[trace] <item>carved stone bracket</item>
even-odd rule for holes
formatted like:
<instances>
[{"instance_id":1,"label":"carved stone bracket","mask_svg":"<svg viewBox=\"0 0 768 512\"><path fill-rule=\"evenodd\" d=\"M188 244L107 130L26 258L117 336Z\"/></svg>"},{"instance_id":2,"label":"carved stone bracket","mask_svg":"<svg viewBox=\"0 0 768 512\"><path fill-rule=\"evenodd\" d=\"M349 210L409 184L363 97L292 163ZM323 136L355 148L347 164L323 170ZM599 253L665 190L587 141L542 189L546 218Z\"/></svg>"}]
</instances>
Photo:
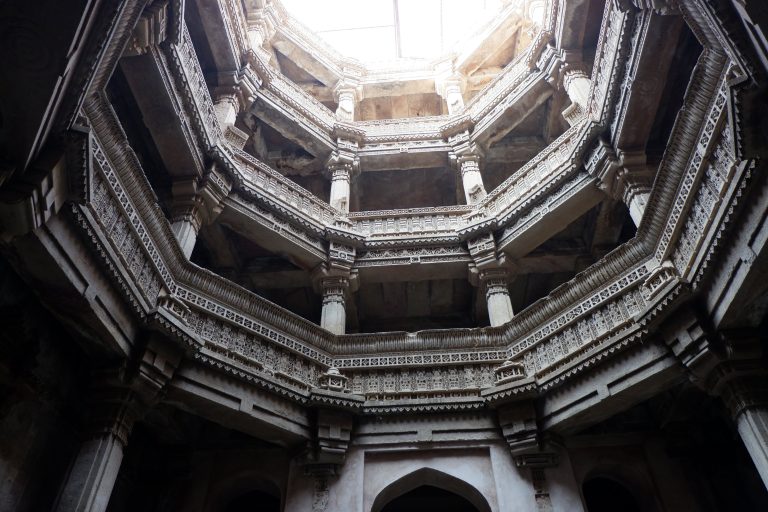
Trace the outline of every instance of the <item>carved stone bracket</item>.
<instances>
[{"instance_id":1,"label":"carved stone bracket","mask_svg":"<svg viewBox=\"0 0 768 512\"><path fill-rule=\"evenodd\" d=\"M362 98L362 87L359 83L346 79L342 79L337 83L333 89L334 96L338 105L336 112L336 118L341 121L354 121L355 109L356 105Z\"/></svg>"},{"instance_id":2,"label":"carved stone bracket","mask_svg":"<svg viewBox=\"0 0 768 512\"><path fill-rule=\"evenodd\" d=\"M482 200L487 194L484 186L480 169L480 161L483 153L477 145L466 140L462 140L458 144L454 145L453 152L449 155L451 160L458 170L461 176L467 205L468 204L475 204Z\"/></svg>"},{"instance_id":3,"label":"carved stone bracket","mask_svg":"<svg viewBox=\"0 0 768 512\"><path fill-rule=\"evenodd\" d=\"M346 301L350 293L356 291L358 284L356 269L350 270L351 265L346 265L348 261L345 257L342 261L343 265L325 264L317 268L313 273L313 285L316 291L322 295L321 327L326 329L336 334L344 334L346 325ZM351 262L355 261L353 251Z\"/></svg>"},{"instance_id":4,"label":"carved stone bracket","mask_svg":"<svg viewBox=\"0 0 768 512\"><path fill-rule=\"evenodd\" d=\"M714 332L706 327L692 310L682 309L661 328L664 341L689 372L692 382L712 395L720 397L728 408L738 431L764 483L768 486L768 370L765 364L765 356L760 334L756 332L742 333Z\"/></svg>"},{"instance_id":5,"label":"carved stone bracket","mask_svg":"<svg viewBox=\"0 0 768 512\"><path fill-rule=\"evenodd\" d=\"M172 185L173 201L171 211L171 217L172 229L178 240L186 257L190 256L194 247L200 228L204 225L210 224L222 212L222 202L228 196L232 186L227 179L214 168L211 168L202 179L191 177L175 180Z\"/></svg>"},{"instance_id":6,"label":"carved stone bracket","mask_svg":"<svg viewBox=\"0 0 768 512\"><path fill-rule=\"evenodd\" d=\"M435 85L437 94L441 96L446 102L449 115L457 114L464 110L464 106L463 91L466 85L466 78L458 73L447 72L440 75L435 79Z\"/></svg>"},{"instance_id":7,"label":"carved stone bracket","mask_svg":"<svg viewBox=\"0 0 768 512\"><path fill-rule=\"evenodd\" d=\"M329 204L338 210L345 213L349 212L350 194L350 186L353 177L359 173L359 160L355 153L348 151L339 150L332 153L327 162L326 166L327 172L331 180L331 187Z\"/></svg>"},{"instance_id":8,"label":"carved stone bracket","mask_svg":"<svg viewBox=\"0 0 768 512\"><path fill-rule=\"evenodd\" d=\"M160 44L166 39L167 35L169 19L168 6L168 1L159 1L154 3L143 12L133 31L131 38L124 51L124 56L134 56L146 54L149 48Z\"/></svg>"},{"instance_id":9,"label":"carved stone bracket","mask_svg":"<svg viewBox=\"0 0 768 512\"><path fill-rule=\"evenodd\" d=\"M362 397L323 390L317 392L313 391L312 400L314 404L321 403L316 413L316 432L304 462L306 472L317 477L325 478L338 475L339 469L344 462L351 439L354 421L353 409L357 409L361 406L363 401Z\"/></svg>"}]
</instances>

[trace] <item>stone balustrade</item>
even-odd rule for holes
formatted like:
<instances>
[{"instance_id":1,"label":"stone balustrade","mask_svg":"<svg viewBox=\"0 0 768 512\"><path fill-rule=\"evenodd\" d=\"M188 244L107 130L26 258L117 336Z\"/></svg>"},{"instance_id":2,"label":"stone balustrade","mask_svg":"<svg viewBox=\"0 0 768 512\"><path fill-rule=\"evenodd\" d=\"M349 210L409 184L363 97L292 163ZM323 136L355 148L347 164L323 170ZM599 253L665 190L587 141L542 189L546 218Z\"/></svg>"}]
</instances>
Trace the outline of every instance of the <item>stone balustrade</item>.
<instances>
[{"instance_id":1,"label":"stone balustrade","mask_svg":"<svg viewBox=\"0 0 768 512\"><path fill-rule=\"evenodd\" d=\"M545 385L578 357L598 352L604 344L628 343L642 334L632 327L685 276L694 281L702 263L695 267L689 248L714 227L713 202L705 197L707 189L719 196L735 172L726 130L716 130L724 121L725 90L724 59L711 53L698 64L699 85L692 89L672 136L678 142L665 160L674 162L690 150L696 158L673 179L689 184L680 197L650 195L647 228L634 239L501 326L490 328L337 336L213 274L190 265L173 243L169 225L147 201L151 196L138 163L119 142L122 135L108 106L90 107L85 112L95 129L92 147L94 163L90 205L71 207L77 220L115 276L130 272L138 286L128 299L137 311L157 315L159 325L174 325L176 334L198 349L201 361L230 366L257 379L276 379L298 397L312 387L330 365L346 372L352 390L372 398L431 390L438 394L451 390L475 391L493 385L493 369L508 358ZM601 40L589 102L590 118L571 128L565 135L475 206L427 211L367 212L341 217L364 237L440 232L439 218L456 233L463 224L493 217L499 222L524 202L526 197L564 168L570 169L594 135L594 124L606 123L617 69L612 68L617 52L624 52L628 14L613 7L607 13L604 31L617 40ZM210 98L191 49L181 50L184 80L199 120L198 128L231 166L236 181L273 201L275 209L305 218L318 231L339 219L338 212L260 162L224 145ZM688 118L707 128L702 139L686 123ZM403 372L403 366L413 366L415 373Z\"/></svg>"}]
</instances>

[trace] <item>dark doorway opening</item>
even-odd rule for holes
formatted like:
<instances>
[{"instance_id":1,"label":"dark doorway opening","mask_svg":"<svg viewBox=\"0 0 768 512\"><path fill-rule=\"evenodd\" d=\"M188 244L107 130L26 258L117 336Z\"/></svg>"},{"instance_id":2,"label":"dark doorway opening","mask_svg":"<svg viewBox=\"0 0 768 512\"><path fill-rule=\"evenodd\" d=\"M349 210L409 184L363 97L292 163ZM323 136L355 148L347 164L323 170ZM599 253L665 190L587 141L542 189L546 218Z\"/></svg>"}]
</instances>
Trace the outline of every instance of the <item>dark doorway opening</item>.
<instances>
[{"instance_id":1,"label":"dark doorway opening","mask_svg":"<svg viewBox=\"0 0 768 512\"><path fill-rule=\"evenodd\" d=\"M255 490L240 496L232 501L224 510L224 512L280 512L280 499L266 492Z\"/></svg>"},{"instance_id":2,"label":"dark doorway opening","mask_svg":"<svg viewBox=\"0 0 768 512\"><path fill-rule=\"evenodd\" d=\"M438 510L441 512L479 512L477 508L464 498L449 491L428 485L423 485L412 490L394 499L381 509L381 512L424 512L428 510Z\"/></svg>"},{"instance_id":3,"label":"dark doorway opening","mask_svg":"<svg viewBox=\"0 0 768 512\"><path fill-rule=\"evenodd\" d=\"M600 477L590 479L583 484L583 495L588 512L640 512L640 508L635 498L626 487L611 479Z\"/></svg>"}]
</instances>

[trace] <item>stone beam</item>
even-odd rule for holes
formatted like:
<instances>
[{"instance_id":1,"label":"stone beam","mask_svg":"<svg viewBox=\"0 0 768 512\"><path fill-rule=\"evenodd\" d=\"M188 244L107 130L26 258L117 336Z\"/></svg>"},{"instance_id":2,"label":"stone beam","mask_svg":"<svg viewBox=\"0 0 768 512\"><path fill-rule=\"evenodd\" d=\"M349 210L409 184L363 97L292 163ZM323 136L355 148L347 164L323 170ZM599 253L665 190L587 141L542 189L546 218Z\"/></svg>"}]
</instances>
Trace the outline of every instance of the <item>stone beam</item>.
<instances>
[{"instance_id":1,"label":"stone beam","mask_svg":"<svg viewBox=\"0 0 768 512\"><path fill-rule=\"evenodd\" d=\"M169 96L174 87L168 82L169 75L157 52L157 48L150 48L146 54L132 57L125 57L120 60L120 65L139 108L144 123L150 132L166 168L171 176L202 176L204 169L203 158L189 129L189 121L183 120L184 114L177 110L178 100Z\"/></svg>"},{"instance_id":2,"label":"stone beam","mask_svg":"<svg viewBox=\"0 0 768 512\"><path fill-rule=\"evenodd\" d=\"M619 151L628 150L644 151L649 138L655 116L660 104L664 88L664 79L668 74L680 33L684 23L680 16L663 16L651 13L648 23L643 25L642 47L636 50L634 65L631 71L633 77L628 81L630 87L623 99L624 103L622 115L618 117L618 122L614 136L613 144Z\"/></svg>"},{"instance_id":3,"label":"stone beam","mask_svg":"<svg viewBox=\"0 0 768 512\"><path fill-rule=\"evenodd\" d=\"M562 11L558 19L558 23L555 29L555 41L557 49L581 49L586 29L587 17L584 13L588 12L589 8L590 0L574 0L562 3L560 7Z\"/></svg>"},{"instance_id":4,"label":"stone beam","mask_svg":"<svg viewBox=\"0 0 768 512\"><path fill-rule=\"evenodd\" d=\"M134 7L124 9L125 2L116 3L113 9L104 9L101 3L76 0L72 2L11 0L2 3L0 14L15 43L20 44L18 52L6 44L3 49L4 59L3 72L0 76L0 95L2 99L2 124L0 128L0 184L21 175L43 148L59 114L68 118L76 113L60 109L75 109L88 90L86 86L95 70L92 59L101 57L107 32L114 26L113 19L130 17ZM74 90L73 83L80 89Z\"/></svg>"},{"instance_id":5,"label":"stone beam","mask_svg":"<svg viewBox=\"0 0 768 512\"><path fill-rule=\"evenodd\" d=\"M706 306L711 315L713 324L717 329L728 329L759 326L768 311L768 182L764 181L744 200L745 208L738 231L734 233L714 274L712 284L707 292L705 300ZM765 172L764 168L753 172ZM741 162L742 166L750 164Z\"/></svg>"},{"instance_id":6,"label":"stone beam","mask_svg":"<svg viewBox=\"0 0 768 512\"><path fill-rule=\"evenodd\" d=\"M291 270L268 272L263 272L252 270L246 266L243 270L247 275L249 280L255 288L264 289L277 289L296 288L311 287L312 283L308 272L301 270Z\"/></svg>"},{"instance_id":7,"label":"stone beam","mask_svg":"<svg viewBox=\"0 0 768 512\"><path fill-rule=\"evenodd\" d=\"M174 378L169 384L165 402L224 426L282 446L295 446L311 438L311 422L308 410L292 400L287 399L248 383L237 377L229 377L219 371L189 362L184 362Z\"/></svg>"},{"instance_id":8,"label":"stone beam","mask_svg":"<svg viewBox=\"0 0 768 512\"><path fill-rule=\"evenodd\" d=\"M533 219L528 219L512 225L504 230L498 240L499 250L515 260L528 254L541 244L561 231L574 220L578 218L604 199L604 195L597 186L594 179L586 177L570 182L563 186L559 192L551 195L552 200L551 205L544 209Z\"/></svg>"},{"instance_id":9,"label":"stone beam","mask_svg":"<svg viewBox=\"0 0 768 512\"><path fill-rule=\"evenodd\" d=\"M340 74L329 68L316 59L313 55L293 42L290 38L286 37L279 28L272 42L272 46L301 69L309 74L328 87L332 87L342 78Z\"/></svg>"},{"instance_id":10,"label":"stone beam","mask_svg":"<svg viewBox=\"0 0 768 512\"><path fill-rule=\"evenodd\" d=\"M481 37L474 40L476 45L465 49L456 59L455 67L465 75L470 75L477 70L482 68L485 63L489 61L493 62L500 54L508 54L507 62L511 61L515 51L519 32L521 28L520 18L507 11L506 16L502 13L490 30Z\"/></svg>"},{"instance_id":11,"label":"stone beam","mask_svg":"<svg viewBox=\"0 0 768 512\"><path fill-rule=\"evenodd\" d=\"M540 402L541 408L541 430L552 431L562 435L570 434L595 424L650 398L680 382L683 376L679 363L669 352L667 348L654 343L639 344L601 365L601 371L593 371L570 380L567 388L558 388L558 392L545 393ZM572 370L570 366L562 371Z\"/></svg>"},{"instance_id":12,"label":"stone beam","mask_svg":"<svg viewBox=\"0 0 768 512\"><path fill-rule=\"evenodd\" d=\"M195 5L199 13L199 19L202 25L216 68L219 73L237 72L241 66L241 56L237 54L236 45L232 39L233 35L229 30L221 30L228 25L223 18L221 0L195 0Z\"/></svg>"},{"instance_id":13,"label":"stone beam","mask_svg":"<svg viewBox=\"0 0 768 512\"><path fill-rule=\"evenodd\" d=\"M362 286L366 284L389 282L406 282L425 281L441 279L466 279L467 263L471 261L468 254L464 257L457 255L456 261L429 263L420 261L419 256L414 256L412 262L402 262L394 261L390 264L383 262L374 266L356 266Z\"/></svg>"},{"instance_id":14,"label":"stone beam","mask_svg":"<svg viewBox=\"0 0 768 512\"><path fill-rule=\"evenodd\" d=\"M301 268L310 269L318 265L325 257L323 243L308 232L302 233L300 229L293 229L285 222L277 218L273 214L235 198L228 198L224 204L224 208L218 219L221 223L244 237L253 241L271 252L282 255Z\"/></svg>"},{"instance_id":15,"label":"stone beam","mask_svg":"<svg viewBox=\"0 0 768 512\"><path fill-rule=\"evenodd\" d=\"M449 163L448 155L451 148L442 141L436 141L433 145L424 147L418 146L412 149L406 147L407 151L402 151L403 143L393 143L391 148L373 147L362 146L358 152L361 172L419 169L441 167L446 167Z\"/></svg>"},{"instance_id":16,"label":"stone beam","mask_svg":"<svg viewBox=\"0 0 768 512\"><path fill-rule=\"evenodd\" d=\"M480 144L484 147L489 147L503 138L512 131L551 97L554 91L544 78L536 80L524 90L520 92L514 100L508 100L502 103L503 107L500 114L489 113L483 120L479 121L472 135L472 140Z\"/></svg>"},{"instance_id":17,"label":"stone beam","mask_svg":"<svg viewBox=\"0 0 768 512\"><path fill-rule=\"evenodd\" d=\"M546 143L542 137L538 136L525 136L515 138L508 142L492 144L486 152L486 161L489 163L511 163L528 162L546 147Z\"/></svg>"},{"instance_id":18,"label":"stone beam","mask_svg":"<svg viewBox=\"0 0 768 512\"><path fill-rule=\"evenodd\" d=\"M279 132L282 136L298 145L315 157L322 159L327 158L334 146L332 139L327 135L321 132L322 128L307 121L302 123L301 114L292 115L292 113L284 110L282 106L275 104L273 100L267 96L259 93L259 99L250 106L250 114L254 116Z\"/></svg>"},{"instance_id":19,"label":"stone beam","mask_svg":"<svg viewBox=\"0 0 768 512\"><path fill-rule=\"evenodd\" d=\"M93 250L85 246L82 241L82 233L78 231L60 215L55 215L46 221L46 228L27 233L32 226L21 225L18 220L26 218L31 209L25 201L10 206L0 202L0 237L4 243L4 251L14 257L9 260L15 263L15 270L29 281L37 283L43 304L88 347L90 353L112 358L126 356L130 353L138 332L138 324L126 301L122 291L115 288L109 278L102 273L103 263L95 258ZM50 214L56 211L56 206L48 201ZM148 309L155 305L142 304Z\"/></svg>"}]
</instances>

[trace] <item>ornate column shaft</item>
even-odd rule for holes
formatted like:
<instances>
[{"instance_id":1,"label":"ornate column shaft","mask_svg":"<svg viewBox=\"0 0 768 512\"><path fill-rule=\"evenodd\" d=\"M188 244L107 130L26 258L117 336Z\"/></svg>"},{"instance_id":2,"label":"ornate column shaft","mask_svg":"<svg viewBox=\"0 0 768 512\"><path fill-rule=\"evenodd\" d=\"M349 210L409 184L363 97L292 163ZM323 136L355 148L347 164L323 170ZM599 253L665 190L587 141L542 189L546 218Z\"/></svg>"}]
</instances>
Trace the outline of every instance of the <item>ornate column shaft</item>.
<instances>
[{"instance_id":1,"label":"ornate column shaft","mask_svg":"<svg viewBox=\"0 0 768 512\"><path fill-rule=\"evenodd\" d=\"M768 489L768 372L765 367L762 333L744 331L727 333L710 331L705 323L701 322L695 311L681 308L660 328L663 338L674 354L688 370L694 383L712 395L719 396L728 408L741 438L764 484Z\"/></svg>"},{"instance_id":2,"label":"ornate column shaft","mask_svg":"<svg viewBox=\"0 0 768 512\"><path fill-rule=\"evenodd\" d=\"M199 231L202 225L212 222L222 210L222 201L229 193L232 185L212 167L201 181L194 177L190 177L174 181L172 185L173 204L171 210L171 228L179 243L185 257L189 258L194 248Z\"/></svg>"},{"instance_id":3,"label":"ornate column shaft","mask_svg":"<svg viewBox=\"0 0 768 512\"><path fill-rule=\"evenodd\" d=\"M346 306L345 301L349 286L349 278L341 276L321 277L320 284L322 295L322 303L321 326L334 334L344 334L346 325Z\"/></svg>"},{"instance_id":4,"label":"ornate column shaft","mask_svg":"<svg viewBox=\"0 0 768 512\"><path fill-rule=\"evenodd\" d=\"M236 92L228 92L217 95L214 106L217 118L222 127L234 125L240 110L240 104Z\"/></svg>"},{"instance_id":5,"label":"ornate column shaft","mask_svg":"<svg viewBox=\"0 0 768 512\"><path fill-rule=\"evenodd\" d=\"M343 153L340 152L332 154L327 164L327 169L331 179L331 186L329 204L333 207L345 213L349 212L351 182L353 174L357 171L357 160L352 153Z\"/></svg>"},{"instance_id":6,"label":"ornate column shaft","mask_svg":"<svg viewBox=\"0 0 768 512\"><path fill-rule=\"evenodd\" d=\"M485 291L489 318L491 326L497 326L502 325L510 321L514 315L508 288L508 273L506 269L497 269L482 270L480 273L480 281Z\"/></svg>"},{"instance_id":7,"label":"ornate column shaft","mask_svg":"<svg viewBox=\"0 0 768 512\"><path fill-rule=\"evenodd\" d=\"M461 173L466 202L468 204L475 204L484 198L486 194L479 167L479 157L473 156L459 157L459 169Z\"/></svg>"},{"instance_id":8,"label":"ornate column shaft","mask_svg":"<svg viewBox=\"0 0 768 512\"><path fill-rule=\"evenodd\" d=\"M198 185L195 177L183 180L175 181L172 185L172 192L174 199L171 214L171 228L180 245L182 251L185 257L189 258L194 248L199 231L202 224L202 199L198 193Z\"/></svg>"},{"instance_id":9,"label":"ornate column shaft","mask_svg":"<svg viewBox=\"0 0 768 512\"><path fill-rule=\"evenodd\" d=\"M563 85L571 101L579 106L586 112L588 103L589 93L591 85L591 80L583 70L574 69L566 72L563 77Z\"/></svg>"},{"instance_id":10,"label":"ornate column shaft","mask_svg":"<svg viewBox=\"0 0 768 512\"><path fill-rule=\"evenodd\" d=\"M464 103L460 83L456 82L451 82L446 84L445 91L445 98L447 105L449 114L452 115L461 111L464 109Z\"/></svg>"},{"instance_id":11,"label":"ornate column shaft","mask_svg":"<svg viewBox=\"0 0 768 512\"><path fill-rule=\"evenodd\" d=\"M338 106L336 112L337 119L343 121L354 121L356 103L360 100L361 94L361 87L355 83L347 81L340 81L334 88L334 93Z\"/></svg>"},{"instance_id":12,"label":"ornate column shaft","mask_svg":"<svg viewBox=\"0 0 768 512\"><path fill-rule=\"evenodd\" d=\"M641 222L650 193L654 175L656 170L647 164L646 154L642 151L633 151L619 150L618 156L609 144L601 140L587 161L586 166L588 172L600 180L600 188L607 194L617 200L623 201L628 208L631 217L637 227Z\"/></svg>"},{"instance_id":13,"label":"ornate column shaft","mask_svg":"<svg viewBox=\"0 0 768 512\"><path fill-rule=\"evenodd\" d=\"M269 16L265 16L257 20L249 21L248 36L253 49L259 49L266 43L270 41L276 30L274 23Z\"/></svg>"},{"instance_id":14,"label":"ornate column shaft","mask_svg":"<svg viewBox=\"0 0 768 512\"><path fill-rule=\"evenodd\" d=\"M454 75L448 78L443 78L436 81L436 89L438 93L446 102L449 115L452 115L460 112L465 108L462 91L462 77Z\"/></svg>"},{"instance_id":15,"label":"ornate column shaft","mask_svg":"<svg viewBox=\"0 0 768 512\"><path fill-rule=\"evenodd\" d=\"M631 217L636 227L639 226L644 214L646 205L650 194L650 185L643 181L637 181L635 182L627 181L624 188L623 201L627 205Z\"/></svg>"},{"instance_id":16,"label":"ornate column shaft","mask_svg":"<svg viewBox=\"0 0 768 512\"><path fill-rule=\"evenodd\" d=\"M724 387L721 392L723 399L730 410L738 432L764 484L768 489L768 379L766 375L762 374L751 378L739 378L729 381Z\"/></svg>"},{"instance_id":17,"label":"ornate column shaft","mask_svg":"<svg viewBox=\"0 0 768 512\"><path fill-rule=\"evenodd\" d=\"M345 213L349 212L351 173L348 167L344 165L340 165L329 169L331 173L331 186L329 204L335 208Z\"/></svg>"},{"instance_id":18,"label":"ornate column shaft","mask_svg":"<svg viewBox=\"0 0 768 512\"><path fill-rule=\"evenodd\" d=\"M641 151L637 152L619 151L619 162L621 166L616 172L615 178L616 183L614 196L621 199L627 205L631 217L636 226L640 225L650 193L654 170L647 165L647 158L645 153Z\"/></svg>"},{"instance_id":19,"label":"ornate column shaft","mask_svg":"<svg viewBox=\"0 0 768 512\"><path fill-rule=\"evenodd\" d=\"M133 392L127 389L111 389L99 390L99 396L88 410L89 422L86 432L87 436L81 445L80 449L68 473L54 509L57 512L102 512L106 510L123 458L123 453L129 434L138 415L138 405Z\"/></svg>"}]
</instances>

